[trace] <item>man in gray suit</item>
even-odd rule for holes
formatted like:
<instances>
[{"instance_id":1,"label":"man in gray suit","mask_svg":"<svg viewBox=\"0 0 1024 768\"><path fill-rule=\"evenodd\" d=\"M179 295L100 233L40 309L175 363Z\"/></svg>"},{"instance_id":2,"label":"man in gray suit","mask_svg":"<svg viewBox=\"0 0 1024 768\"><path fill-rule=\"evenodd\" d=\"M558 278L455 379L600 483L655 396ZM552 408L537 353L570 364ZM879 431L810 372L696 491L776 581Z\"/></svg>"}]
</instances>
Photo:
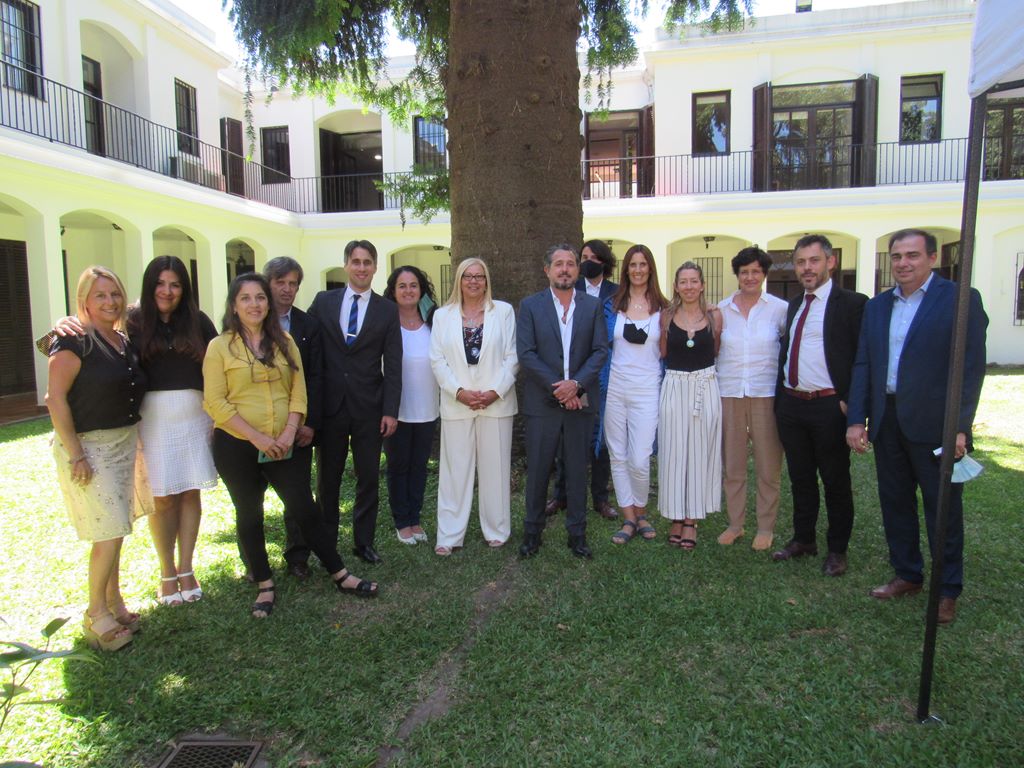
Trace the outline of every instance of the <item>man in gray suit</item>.
<instances>
[{"instance_id":1,"label":"man in gray suit","mask_svg":"<svg viewBox=\"0 0 1024 768\"><path fill-rule=\"evenodd\" d=\"M528 557L538 553L546 517L544 509L549 478L561 438L566 479L567 502L566 521L569 548L577 557L590 558L592 554L586 542L586 467L595 417L600 411L600 390L598 377L607 357L608 339L601 303L595 298L574 290L579 271L578 255L571 245L562 244L550 247L544 257L544 270L550 283L549 288L522 300L517 325L517 351L524 378L521 412L525 417L528 471L525 504L526 510L524 539L519 551L521 556Z\"/></svg>"}]
</instances>

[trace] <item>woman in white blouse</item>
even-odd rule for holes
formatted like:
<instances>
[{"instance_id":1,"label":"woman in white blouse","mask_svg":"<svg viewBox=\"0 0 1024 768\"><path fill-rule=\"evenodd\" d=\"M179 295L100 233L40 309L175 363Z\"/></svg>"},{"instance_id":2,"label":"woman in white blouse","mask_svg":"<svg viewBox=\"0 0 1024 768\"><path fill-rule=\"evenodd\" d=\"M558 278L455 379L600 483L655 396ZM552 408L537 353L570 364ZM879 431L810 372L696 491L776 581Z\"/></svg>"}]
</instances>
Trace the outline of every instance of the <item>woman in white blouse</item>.
<instances>
[{"instance_id":1,"label":"woman in white blouse","mask_svg":"<svg viewBox=\"0 0 1024 768\"><path fill-rule=\"evenodd\" d=\"M771 547L779 503L781 466L783 453L777 430L773 407L777 380L780 339L785 331L787 303L764 292L764 282L772 262L765 252L755 247L742 249L731 261L740 289L718 304L724 320L716 366L721 394L723 430L724 486L729 526L718 538L720 544L729 545L744 535L745 509L747 493L747 443L752 443L757 484L756 504L757 532L752 545L754 550L766 550Z\"/></svg>"},{"instance_id":2,"label":"woman in white blouse","mask_svg":"<svg viewBox=\"0 0 1024 768\"><path fill-rule=\"evenodd\" d=\"M402 370L402 394L396 431L383 442L387 460L387 481L390 504L398 539L402 544L413 545L428 539L420 523L427 476L427 467L439 414L439 391L432 372L430 359L431 321L436 301L431 282L425 273L413 266L400 266L390 274L383 297L398 304L403 347Z\"/></svg>"},{"instance_id":3,"label":"woman in white blouse","mask_svg":"<svg viewBox=\"0 0 1024 768\"><path fill-rule=\"evenodd\" d=\"M489 272L485 263L476 257L463 260L456 269L452 293L446 304L435 312L431 337L431 365L440 389L441 437L436 554L446 556L463 545L471 510L474 476L478 479L480 524L484 538L491 547L501 547L510 536L510 473L512 426L517 407L514 385L518 368L514 310L508 303L492 300Z\"/></svg>"}]
</instances>

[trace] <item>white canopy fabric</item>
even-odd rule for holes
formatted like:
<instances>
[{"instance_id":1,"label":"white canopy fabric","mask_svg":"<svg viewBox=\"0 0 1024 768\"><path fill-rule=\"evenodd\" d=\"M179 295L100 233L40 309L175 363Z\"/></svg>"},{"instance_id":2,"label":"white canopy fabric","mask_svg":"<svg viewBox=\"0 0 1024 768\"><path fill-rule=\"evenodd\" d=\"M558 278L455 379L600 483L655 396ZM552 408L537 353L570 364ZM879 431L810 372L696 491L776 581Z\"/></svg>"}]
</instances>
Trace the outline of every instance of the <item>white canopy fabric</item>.
<instances>
[{"instance_id":1,"label":"white canopy fabric","mask_svg":"<svg viewBox=\"0 0 1024 768\"><path fill-rule=\"evenodd\" d=\"M1024 80L1024 0L978 0L973 35L971 68L969 82L969 91L971 98L976 98L995 85Z\"/></svg>"}]
</instances>

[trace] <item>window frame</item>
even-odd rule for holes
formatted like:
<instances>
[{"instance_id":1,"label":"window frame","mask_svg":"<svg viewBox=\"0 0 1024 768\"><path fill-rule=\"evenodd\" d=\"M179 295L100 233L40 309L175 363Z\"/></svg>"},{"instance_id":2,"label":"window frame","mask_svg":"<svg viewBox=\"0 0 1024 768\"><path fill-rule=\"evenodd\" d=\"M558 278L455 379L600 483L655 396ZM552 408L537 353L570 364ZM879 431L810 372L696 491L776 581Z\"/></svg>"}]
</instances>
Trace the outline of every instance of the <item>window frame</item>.
<instances>
[{"instance_id":1,"label":"window frame","mask_svg":"<svg viewBox=\"0 0 1024 768\"><path fill-rule=\"evenodd\" d=\"M0 44L4 38L17 36L23 49L24 58L18 59L4 47L0 51L0 60L3 64L3 73L2 86L36 98L43 99L42 90L43 64L40 17L40 10L38 5L27 0L0 0ZM6 14L8 7L21 12L24 26L17 26L7 20Z\"/></svg>"},{"instance_id":2,"label":"window frame","mask_svg":"<svg viewBox=\"0 0 1024 768\"><path fill-rule=\"evenodd\" d=\"M197 105L197 93L196 88L178 78L174 78L175 109L176 117L177 143L179 151L195 156L199 156L199 135Z\"/></svg>"},{"instance_id":3,"label":"window frame","mask_svg":"<svg viewBox=\"0 0 1024 768\"><path fill-rule=\"evenodd\" d=\"M447 130L443 120L415 115L413 119L413 167L421 167L433 171L443 171L447 169ZM421 126L437 126L441 131L443 138L443 150L440 154L441 158L439 162L425 163L421 155L420 148ZM428 132L422 135L429 135Z\"/></svg>"},{"instance_id":4,"label":"window frame","mask_svg":"<svg viewBox=\"0 0 1024 768\"><path fill-rule=\"evenodd\" d=\"M731 154L731 132L732 126L731 103L731 90L695 92L691 94L691 155L695 157L721 157ZM725 96L725 108L727 115L727 129L725 133L726 147L724 151L699 151L696 146L697 130L697 117L698 97Z\"/></svg>"},{"instance_id":5,"label":"window frame","mask_svg":"<svg viewBox=\"0 0 1024 768\"><path fill-rule=\"evenodd\" d=\"M271 184L290 183L291 179L290 164L290 145L289 126L285 125L261 127L260 132L262 175L262 184Z\"/></svg>"},{"instance_id":6,"label":"window frame","mask_svg":"<svg viewBox=\"0 0 1024 768\"><path fill-rule=\"evenodd\" d=\"M907 145L933 144L942 141L942 110L944 83L944 73L929 73L928 74L902 75L900 79L900 96L898 116L899 124L899 145ZM907 139L904 134L904 106L909 102L918 102L924 100L930 100L934 98L936 105L935 111L937 116L935 126L936 133L935 138ZM938 94L934 97L904 96L904 90L907 85L919 85L929 80L937 80Z\"/></svg>"}]
</instances>

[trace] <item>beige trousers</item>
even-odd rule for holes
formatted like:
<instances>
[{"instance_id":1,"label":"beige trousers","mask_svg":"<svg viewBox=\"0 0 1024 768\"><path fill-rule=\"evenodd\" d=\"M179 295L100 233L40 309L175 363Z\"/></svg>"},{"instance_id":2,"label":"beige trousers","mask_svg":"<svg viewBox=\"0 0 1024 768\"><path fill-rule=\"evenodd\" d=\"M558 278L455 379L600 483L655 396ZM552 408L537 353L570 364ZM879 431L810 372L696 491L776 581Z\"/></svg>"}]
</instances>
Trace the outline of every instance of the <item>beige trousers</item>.
<instances>
[{"instance_id":1,"label":"beige trousers","mask_svg":"<svg viewBox=\"0 0 1024 768\"><path fill-rule=\"evenodd\" d=\"M722 397L722 408L724 469L724 488L729 525L733 529L743 529L747 494L747 471L748 439L753 447L755 475L757 482L756 506L757 530L761 533L773 533L778 511L783 450L778 434L773 406L774 397L744 398Z\"/></svg>"},{"instance_id":2,"label":"beige trousers","mask_svg":"<svg viewBox=\"0 0 1024 768\"><path fill-rule=\"evenodd\" d=\"M468 419L442 419L437 512L437 546L459 547L463 544L469 521L473 497L474 480L478 479L479 511L481 531L485 540L505 542L511 534L510 499L510 469L513 416L503 417L480 417Z\"/></svg>"}]
</instances>

